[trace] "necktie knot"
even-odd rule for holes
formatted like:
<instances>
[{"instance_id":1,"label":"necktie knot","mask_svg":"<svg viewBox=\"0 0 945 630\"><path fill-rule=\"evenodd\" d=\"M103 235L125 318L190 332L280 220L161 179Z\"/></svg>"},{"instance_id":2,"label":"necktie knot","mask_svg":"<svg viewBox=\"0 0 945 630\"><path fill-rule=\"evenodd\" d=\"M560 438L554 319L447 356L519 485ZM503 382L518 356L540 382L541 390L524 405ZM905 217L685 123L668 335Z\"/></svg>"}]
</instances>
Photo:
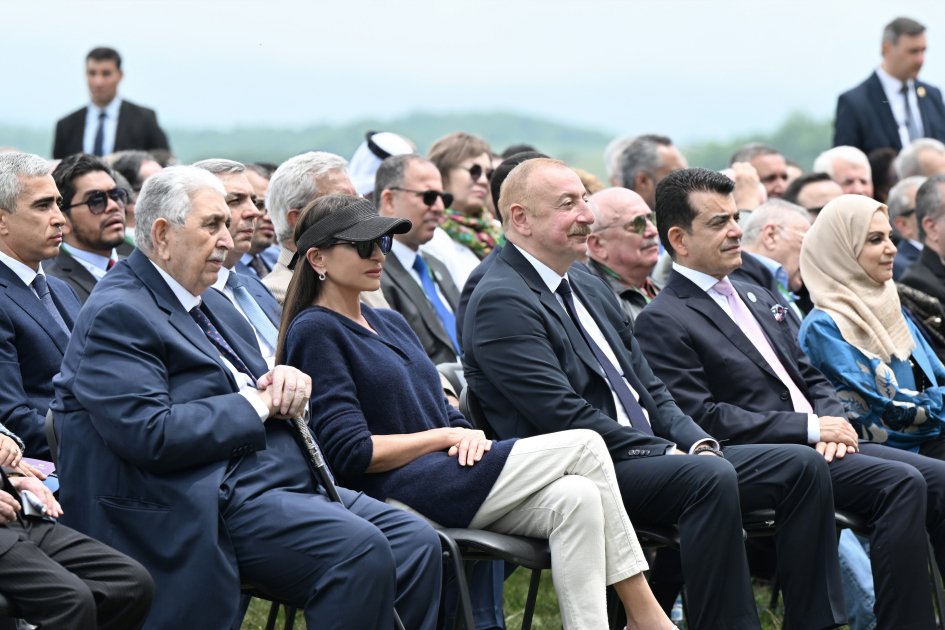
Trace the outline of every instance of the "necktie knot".
<instances>
[{"instance_id":1,"label":"necktie knot","mask_svg":"<svg viewBox=\"0 0 945 630\"><path fill-rule=\"evenodd\" d=\"M37 274L31 284L39 297L43 299L50 294L50 292L44 274Z\"/></svg>"},{"instance_id":2,"label":"necktie knot","mask_svg":"<svg viewBox=\"0 0 945 630\"><path fill-rule=\"evenodd\" d=\"M100 111L100 112L98 117L100 121L103 121L107 116L106 112L104 110Z\"/></svg>"},{"instance_id":3,"label":"necktie knot","mask_svg":"<svg viewBox=\"0 0 945 630\"><path fill-rule=\"evenodd\" d=\"M904 95L908 93L909 90L909 86L907 82L904 82L901 87L900 89L900 93L904 94Z\"/></svg>"},{"instance_id":4,"label":"necktie knot","mask_svg":"<svg viewBox=\"0 0 945 630\"><path fill-rule=\"evenodd\" d=\"M225 283L226 288L235 289L243 286L243 282L241 278L234 272L230 272Z\"/></svg>"},{"instance_id":5,"label":"necktie knot","mask_svg":"<svg viewBox=\"0 0 945 630\"><path fill-rule=\"evenodd\" d=\"M106 266L106 271L110 270L116 265L118 261L115 259L109 258L109 259Z\"/></svg>"},{"instance_id":6,"label":"necktie knot","mask_svg":"<svg viewBox=\"0 0 945 630\"><path fill-rule=\"evenodd\" d=\"M572 290L569 282L567 278L563 278L555 292L563 297L572 295Z\"/></svg>"},{"instance_id":7,"label":"necktie knot","mask_svg":"<svg viewBox=\"0 0 945 630\"><path fill-rule=\"evenodd\" d=\"M718 293L726 297L729 297L735 294L734 288L729 279L726 277L721 280L714 285L713 289Z\"/></svg>"},{"instance_id":8,"label":"necktie knot","mask_svg":"<svg viewBox=\"0 0 945 630\"><path fill-rule=\"evenodd\" d=\"M419 253L414 257L413 268L418 274L422 276L428 274L428 267L423 259Z\"/></svg>"}]
</instances>

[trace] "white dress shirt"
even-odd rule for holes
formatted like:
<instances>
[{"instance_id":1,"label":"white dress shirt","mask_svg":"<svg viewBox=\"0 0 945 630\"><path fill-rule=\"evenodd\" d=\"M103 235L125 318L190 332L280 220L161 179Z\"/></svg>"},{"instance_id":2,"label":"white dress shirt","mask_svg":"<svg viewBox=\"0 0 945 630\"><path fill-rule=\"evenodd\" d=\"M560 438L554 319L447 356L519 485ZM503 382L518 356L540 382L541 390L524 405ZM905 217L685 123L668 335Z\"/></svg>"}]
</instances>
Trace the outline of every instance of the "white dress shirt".
<instances>
[{"instance_id":1,"label":"white dress shirt","mask_svg":"<svg viewBox=\"0 0 945 630\"><path fill-rule=\"evenodd\" d=\"M411 249L407 246L394 239L392 243L391 252L414 280L423 289L422 281L413 266L415 259L420 253ZM452 310L435 277L432 269L427 265L432 279L438 295L445 308L451 312Z\"/></svg>"},{"instance_id":2,"label":"white dress shirt","mask_svg":"<svg viewBox=\"0 0 945 630\"><path fill-rule=\"evenodd\" d=\"M907 147L912 142L909 137L908 128L906 124L906 106L901 91L903 82L887 73L883 68L879 67L876 72L881 84L897 125L902 147ZM924 137L924 128L916 94L914 80L910 79L906 82L908 86L907 97L909 101L909 110L920 137Z\"/></svg>"},{"instance_id":3,"label":"white dress shirt","mask_svg":"<svg viewBox=\"0 0 945 630\"><path fill-rule=\"evenodd\" d=\"M227 358L220 354L220 358L232 374L239 388L239 393L253 406L261 421L265 421L269 415L269 409L259 395L255 382L246 374L237 369ZM189 313L194 308L201 304L201 297L192 294L163 269L152 261L149 261L165 281L184 309Z\"/></svg>"},{"instance_id":4,"label":"white dress shirt","mask_svg":"<svg viewBox=\"0 0 945 630\"><path fill-rule=\"evenodd\" d=\"M712 276L684 266L673 261L673 269L694 283L710 297L734 322L735 318L728 304L726 296L713 289L720 280ZM816 444L820 439L820 428L819 419L816 414L808 413L807 435L809 444ZM736 290L733 297L744 305L740 296ZM750 312L746 305L746 310Z\"/></svg>"},{"instance_id":5,"label":"white dress shirt","mask_svg":"<svg viewBox=\"0 0 945 630\"><path fill-rule=\"evenodd\" d=\"M72 247L65 243L60 246L81 265L93 275L97 280L101 280L105 275L108 269L108 264L110 260L118 260L117 252L113 249L109 258Z\"/></svg>"},{"instance_id":6,"label":"white dress shirt","mask_svg":"<svg viewBox=\"0 0 945 630\"><path fill-rule=\"evenodd\" d=\"M20 278L29 289L39 298L35 290L31 285L37 274L41 274L45 275L40 264L37 271L35 271L27 265L0 251L0 262L8 267L16 276Z\"/></svg>"},{"instance_id":7,"label":"white dress shirt","mask_svg":"<svg viewBox=\"0 0 945 630\"><path fill-rule=\"evenodd\" d=\"M103 110L106 114L103 131L103 156L114 152L115 139L117 130L118 119L122 98L117 96L103 109L92 103L87 106L87 110L83 138L83 153L93 154L95 137L99 124L99 115Z\"/></svg>"},{"instance_id":8,"label":"white dress shirt","mask_svg":"<svg viewBox=\"0 0 945 630\"><path fill-rule=\"evenodd\" d=\"M450 274L455 286L461 291L469 276L481 261L470 249L454 240L441 228L437 227L431 240L420 247L421 251L430 254L442 262L446 267Z\"/></svg>"}]
</instances>

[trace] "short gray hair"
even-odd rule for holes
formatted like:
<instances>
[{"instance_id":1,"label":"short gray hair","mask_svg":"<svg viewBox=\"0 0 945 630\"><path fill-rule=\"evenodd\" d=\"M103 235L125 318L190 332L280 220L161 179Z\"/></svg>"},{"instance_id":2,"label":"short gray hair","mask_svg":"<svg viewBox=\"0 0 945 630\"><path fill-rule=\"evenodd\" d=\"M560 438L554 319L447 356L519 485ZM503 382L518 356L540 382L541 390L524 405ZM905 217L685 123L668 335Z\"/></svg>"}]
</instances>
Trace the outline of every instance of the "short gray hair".
<instances>
[{"instance_id":1,"label":"short gray hair","mask_svg":"<svg viewBox=\"0 0 945 630\"><path fill-rule=\"evenodd\" d=\"M761 234L763 227L768 224L783 225L786 217L793 213L804 219L809 224L812 220L807 210L799 205L776 198L767 201L753 210L743 228L743 242L750 245L756 244Z\"/></svg>"},{"instance_id":2,"label":"short gray hair","mask_svg":"<svg viewBox=\"0 0 945 630\"><path fill-rule=\"evenodd\" d=\"M293 208L301 209L323 193L317 189L315 179L321 175L334 170L345 170L348 162L340 156L326 152L308 152L289 159L280 165L270 179L266 200L266 205L280 242L291 239L293 230L288 221L288 211Z\"/></svg>"},{"instance_id":3,"label":"short gray hair","mask_svg":"<svg viewBox=\"0 0 945 630\"><path fill-rule=\"evenodd\" d=\"M895 161L895 167L900 178L906 178L922 174L919 157L922 152L927 150L931 150L941 154L945 154L945 144L938 140L933 138L919 138L901 150Z\"/></svg>"},{"instance_id":4,"label":"short gray hair","mask_svg":"<svg viewBox=\"0 0 945 630\"><path fill-rule=\"evenodd\" d=\"M375 205L379 207L381 194L386 189L402 185L404 181L406 171L410 164L416 161L433 165L433 163L419 155L415 154L404 154L387 157L383 160L377 170L375 176L374 193L373 200Z\"/></svg>"},{"instance_id":5,"label":"short gray hair","mask_svg":"<svg viewBox=\"0 0 945 630\"><path fill-rule=\"evenodd\" d=\"M641 172L649 173L655 180L656 172L663 164L658 152L660 146L668 147L673 145L669 137L653 134L646 134L636 138L622 149L617 159L617 172L622 186L631 190L635 190L634 186L636 175Z\"/></svg>"},{"instance_id":6,"label":"short gray hair","mask_svg":"<svg viewBox=\"0 0 945 630\"><path fill-rule=\"evenodd\" d=\"M852 146L837 146L821 153L814 161L812 171L826 173L832 178L834 178L834 161L838 160L849 163L862 165L866 167L868 174L872 174L871 168L867 155L857 148Z\"/></svg>"},{"instance_id":7,"label":"short gray hair","mask_svg":"<svg viewBox=\"0 0 945 630\"><path fill-rule=\"evenodd\" d=\"M928 179L923 176L911 176L901 180L894 186L890 190L887 197L888 210L890 219L892 219L911 209L908 196L910 190L917 190Z\"/></svg>"},{"instance_id":8,"label":"short gray hair","mask_svg":"<svg viewBox=\"0 0 945 630\"><path fill-rule=\"evenodd\" d=\"M923 226L924 217L929 217L935 220L945 214L945 202L941 190L941 186L945 184L945 175L937 175L927 179L919 188L916 194L916 218L920 240L924 240L926 236Z\"/></svg>"},{"instance_id":9,"label":"short gray hair","mask_svg":"<svg viewBox=\"0 0 945 630\"><path fill-rule=\"evenodd\" d=\"M196 162L191 166L205 170L217 176L242 173L246 170L245 165L239 162L220 158L212 158Z\"/></svg>"},{"instance_id":10,"label":"short gray hair","mask_svg":"<svg viewBox=\"0 0 945 630\"><path fill-rule=\"evenodd\" d=\"M156 219L163 218L172 224L179 226L183 225L192 208L192 198L201 191L209 188L219 193L224 198L226 193L222 183L217 177L206 170L192 166L175 166L166 168L147 179L143 186L136 202L135 213L137 227L135 236L136 246L146 254L154 254L154 246L151 236L151 229Z\"/></svg>"},{"instance_id":11,"label":"short gray hair","mask_svg":"<svg viewBox=\"0 0 945 630\"><path fill-rule=\"evenodd\" d=\"M0 208L11 213L15 212L17 199L22 192L20 178L33 178L51 174L52 169L50 163L46 160L36 155L16 152L0 153Z\"/></svg>"},{"instance_id":12,"label":"short gray hair","mask_svg":"<svg viewBox=\"0 0 945 630\"><path fill-rule=\"evenodd\" d=\"M619 176L619 158L624 149L632 143L636 136L619 136L610 141L603 151L603 159L607 176L609 180Z\"/></svg>"},{"instance_id":13,"label":"short gray hair","mask_svg":"<svg viewBox=\"0 0 945 630\"><path fill-rule=\"evenodd\" d=\"M925 26L913 19L905 17L898 17L885 26L883 32L883 41L895 44L902 35L913 36L921 35L926 30Z\"/></svg>"},{"instance_id":14,"label":"short gray hair","mask_svg":"<svg viewBox=\"0 0 945 630\"><path fill-rule=\"evenodd\" d=\"M781 155L779 151L772 147L761 143L750 143L740 147L731 157L729 163L730 166L739 162L750 162L757 157L768 155Z\"/></svg>"}]
</instances>

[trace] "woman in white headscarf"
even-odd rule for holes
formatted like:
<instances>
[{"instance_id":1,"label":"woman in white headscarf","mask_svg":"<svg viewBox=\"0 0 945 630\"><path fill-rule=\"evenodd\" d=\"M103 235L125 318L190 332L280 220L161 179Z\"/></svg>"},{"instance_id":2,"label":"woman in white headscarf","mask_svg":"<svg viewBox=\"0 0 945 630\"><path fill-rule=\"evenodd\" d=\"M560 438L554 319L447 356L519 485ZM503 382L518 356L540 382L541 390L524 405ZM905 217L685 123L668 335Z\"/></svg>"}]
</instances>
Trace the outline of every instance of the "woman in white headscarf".
<instances>
[{"instance_id":1,"label":"woman in white headscarf","mask_svg":"<svg viewBox=\"0 0 945 630\"><path fill-rule=\"evenodd\" d=\"M800 332L800 343L813 362L833 383L863 441L876 442L945 460L945 369L924 337L902 309L892 274L896 248L892 242L887 206L862 195L842 195L826 205L804 239L801 255L801 274L816 308L805 319Z\"/></svg>"}]
</instances>

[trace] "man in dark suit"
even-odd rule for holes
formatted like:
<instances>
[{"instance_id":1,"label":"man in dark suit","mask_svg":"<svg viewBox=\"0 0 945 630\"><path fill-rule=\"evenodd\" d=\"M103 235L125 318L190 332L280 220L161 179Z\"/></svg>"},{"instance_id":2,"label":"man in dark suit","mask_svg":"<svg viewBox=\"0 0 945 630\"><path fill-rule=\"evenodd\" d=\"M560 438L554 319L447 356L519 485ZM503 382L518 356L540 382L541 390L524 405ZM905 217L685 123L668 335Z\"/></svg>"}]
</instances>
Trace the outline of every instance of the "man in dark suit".
<instances>
[{"instance_id":1,"label":"man in dark suit","mask_svg":"<svg viewBox=\"0 0 945 630\"><path fill-rule=\"evenodd\" d=\"M825 463L812 450L797 446L727 446L723 457L717 441L678 408L661 382L653 375L612 292L596 277L572 264L585 254L587 236L594 218L586 202L586 192L577 175L560 161L534 158L518 166L503 184L500 202L508 242L471 297L465 320L464 365L470 388L481 403L490 426L502 438L521 437L574 428L598 430L609 447L627 510L638 523L678 524L692 628L759 628L741 533L741 509L775 508L778 517L777 545L785 560L780 575L786 598L786 628L828 628L843 622L830 489Z\"/></svg>"},{"instance_id":2,"label":"man in dark suit","mask_svg":"<svg viewBox=\"0 0 945 630\"><path fill-rule=\"evenodd\" d=\"M128 199L128 191L117 186L111 170L98 158L85 154L78 154L66 158L58 164L52 175L63 198L63 212L65 219L63 230L64 242L57 257L46 266L47 273L63 280L73 288L82 303L86 301L94 286L120 259L116 249L123 243L125 231L125 204Z\"/></svg>"},{"instance_id":3,"label":"man in dark suit","mask_svg":"<svg viewBox=\"0 0 945 630\"><path fill-rule=\"evenodd\" d=\"M901 238L897 244L897 253L894 261L893 276L896 281L900 281L905 272L915 264L924 246L920 239L916 211L916 195L920 186L926 181L926 177L917 175L904 178L891 188L887 200L891 226Z\"/></svg>"},{"instance_id":4,"label":"man in dark suit","mask_svg":"<svg viewBox=\"0 0 945 630\"><path fill-rule=\"evenodd\" d=\"M345 506L331 501L313 477L289 419L308 407L310 377L283 365L270 370L258 350L252 329L225 298L210 288L232 244L225 192L217 177L194 167L172 167L148 179L138 200L138 249L104 278L82 310L55 386L54 412L60 435L60 471L68 481L61 493L67 523L131 555L147 567L156 581L156 600L145 628L235 628L239 623L240 581L248 582L304 610L309 628L390 628L394 604L407 627L434 628L441 573L439 541L430 527L416 518L349 490L339 489Z\"/></svg>"},{"instance_id":5,"label":"man in dark suit","mask_svg":"<svg viewBox=\"0 0 945 630\"><path fill-rule=\"evenodd\" d=\"M868 154L877 149L890 147L898 151L920 137L934 138L945 141L945 103L938 88L917 80L926 52L925 26L914 20L900 17L887 24L883 32L882 51L883 61L879 68L858 86L840 95L837 105L833 146L853 145Z\"/></svg>"},{"instance_id":6,"label":"man in dark suit","mask_svg":"<svg viewBox=\"0 0 945 630\"><path fill-rule=\"evenodd\" d=\"M442 219L444 210L449 204L450 196L443 192L442 180L436 165L419 156L409 154L389 157L383 161L376 174L374 198L380 215L410 219L412 227L407 233L395 235L391 253L387 260L381 282L384 297L393 309L401 313L417 335L427 354L434 363L456 362L459 352L456 336L455 313L458 305L459 293L443 263L429 254L421 254L419 248L433 237L434 231Z\"/></svg>"},{"instance_id":7,"label":"man in dark suit","mask_svg":"<svg viewBox=\"0 0 945 630\"><path fill-rule=\"evenodd\" d=\"M53 159L60 159L72 154L83 153L101 156L125 149L160 150L170 151L167 139L159 125L154 111L127 101L117 95L118 85L122 78L121 57L113 48L94 48L86 57L86 75L92 103L59 120L56 126L53 150Z\"/></svg>"},{"instance_id":8,"label":"man in dark suit","mask_svg":"<svg viewBox=\"0 0 945 630\"><path fill-rule=\"evenodd\" d=\"M240 273L237 268L241 259L250 249L255 232L256 222L263 214L258 207L256 193L246 174L246 167L238 162L222 159L209 159L194 163L195 167L211 172L219 178L225 189L227 202L231 215L229 230L234 244L227 254L217 280L211 287L223 294L254 328L259 350L270 366L274 364L278 334L283 309L258 278L248 273Z\"/></svg>"},{"instance_id":9,"label":"man in dark suit","mask_svg":"<svg viewBox=\"0 0 945 630\"><path fill-rule=\"evenodd\" d=\"M637 318L636 336L657 376L662 379L682 410L695 418L704 429L731 444L787 444L815 446L828 462L837 508L862 516L870 523L877 620L881 628L934 627L928 577L923 569L926 556L926 527L942 564L945 555L945 462L877 444L858 443L856 432L846 418L845 408L827 379L812 366L797 343L782 306L765 289L730 281L727 276L741 263L740 232L731 179L706 169L690 169L667 176L657 190L657 218L661 239L675 263L666 287Z\"/></svg>"},{"instance_id":10,"label":"man in dark suit","mask_svg":"<svg viewBox=\"0 0 945 630\"><path fill-rule=\"evenodd\" d=\"M27 456L51 459L43 427L50 400L53 396L52 378L59 370L80 305L73 290L65 283L44 273L40 263L57 255L65 221L59 207L62 200L46 161L36 156L19 153L0 154L0 421L23 439Z\"/></svg>"},{"instance_id":11,"label":"man in dark suit","mask_svg":"<svg viewBox=\"0 0 945 630\"><path fill-rule=\"evenodd\" d=\"M56 521L62 514L61 508L49 489L34 476L9 476L0 470L0 593L10 600L21 618L40 627L67 630L86 630L90 628L135 629L142 627L153 597L154 584L146 570L136 561ZM0 424L0 433L22 445L19 439ZM13 463L5 451L0 457L5 467Z\"/></svg>"}]
</instances>

